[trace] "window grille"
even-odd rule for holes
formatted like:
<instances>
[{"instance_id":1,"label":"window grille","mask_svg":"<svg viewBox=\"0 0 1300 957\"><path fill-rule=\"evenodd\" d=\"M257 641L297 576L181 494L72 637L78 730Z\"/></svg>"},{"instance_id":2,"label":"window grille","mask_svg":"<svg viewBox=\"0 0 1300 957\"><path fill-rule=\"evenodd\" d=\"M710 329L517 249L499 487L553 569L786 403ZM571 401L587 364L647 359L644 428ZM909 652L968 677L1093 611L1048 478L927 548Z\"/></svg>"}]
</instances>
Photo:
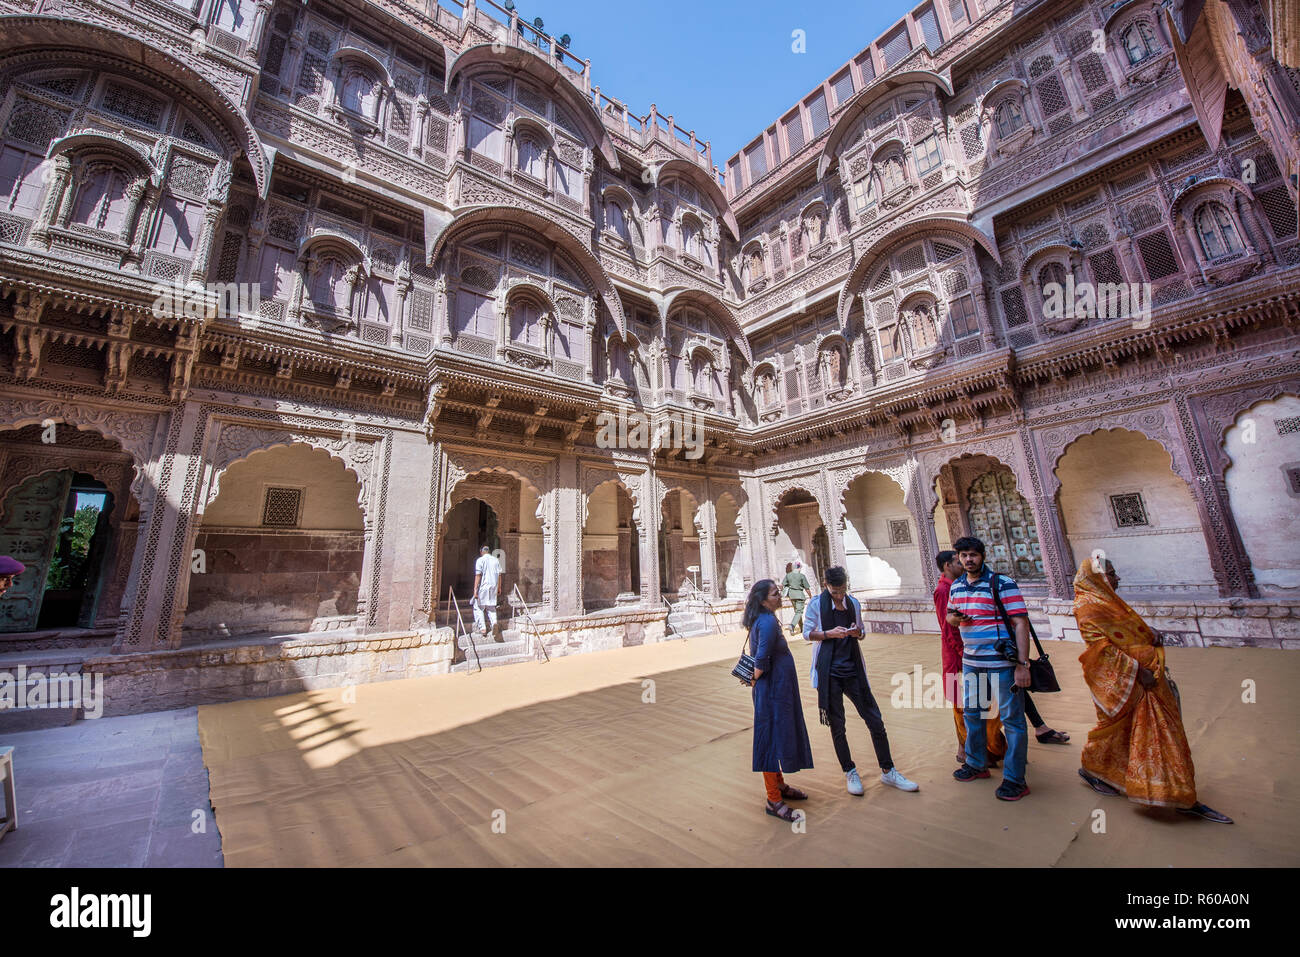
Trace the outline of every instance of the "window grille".
<instances>
[{"instance_id":1,"label":"window grille","mask_svg":"<svg viewBox=\"0 0 1300 957\"><path fill-rule=\"evenodd\" d=\"M1126 493L1109 496L1111 505L1117 525L1121 528L1130 527L1149 526L1150 524L1140 493Z\"/></svg>"},{"instance_id":2,"label":"window grille","mask_svg":"<svg viewBox=\"0 0 1300 957\"><path fill-rule=\"evenodd\" d=\"M1179 273L1181 269L1175 256L1168 233L1163 230L1138 238L1137 242L1149 279L1155 280Z\"/></svg>"},{"instance_id":3,"label":"window grille","mask_svg":"<svg viewBox=\"0 0 1300 957\"><path fill-rule=\"evenodd\" d=\"M299 527L303 490L298 488L268 487L266 491L262 523L264 527Z\"/></svg>"}]
</instances>

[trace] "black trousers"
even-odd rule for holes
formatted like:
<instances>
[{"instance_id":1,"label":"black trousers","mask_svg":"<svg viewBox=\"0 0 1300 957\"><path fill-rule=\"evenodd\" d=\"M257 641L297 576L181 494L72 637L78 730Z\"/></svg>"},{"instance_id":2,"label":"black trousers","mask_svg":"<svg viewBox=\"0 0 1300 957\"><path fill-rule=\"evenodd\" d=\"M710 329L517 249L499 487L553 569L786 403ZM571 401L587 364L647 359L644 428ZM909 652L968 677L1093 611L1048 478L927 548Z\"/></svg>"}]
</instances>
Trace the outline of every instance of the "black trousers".
<instances>
[{"instance_id":1,"label":"black trousers","mask_svg":"<svg viewBox=\"0 0 1300 957\"><path fill-rule=\"evenodd\" d=\"M846 773L856 767L847 742L844 698L848 697L869 729L879 765L882 771L888 771L894 766L890 752L887 735L880 710L868 686L857 677L840 678L830 674L829 679L827 714L829 719L834 748L842 769Z\"/></svg>"},{"instance_id":2,"label":"black trousers","mask_svg":"<svg viewBox=\"0 0 1300 957\"><path fill-rule=\"evenodd\" d=\"M1022 691L1024 698L1024 711L1031 727L1039 727L1043 725L1043 721L1032 700L1028 691Z\"/></svg>"}]
</instances>

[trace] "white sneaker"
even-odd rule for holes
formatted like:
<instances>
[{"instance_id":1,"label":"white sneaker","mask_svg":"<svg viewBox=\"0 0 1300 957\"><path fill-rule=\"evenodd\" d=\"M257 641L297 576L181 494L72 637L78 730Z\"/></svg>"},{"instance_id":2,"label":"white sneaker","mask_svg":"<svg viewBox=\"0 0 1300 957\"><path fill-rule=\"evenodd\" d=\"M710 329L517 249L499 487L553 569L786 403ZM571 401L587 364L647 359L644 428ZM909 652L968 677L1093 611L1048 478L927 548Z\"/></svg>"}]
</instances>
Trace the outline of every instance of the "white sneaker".
<instances>
[{"instance_id":1,"label":"white sneaker","mask_svg":"<svg viewBox=\"0 0 1300 957\"><path fill-rule=\"evenodd\" d=\"M865 792L858 772L855 768L846 773L846 783L848 792L853 795L860 796Z\"/></svg>"},{"instance_id":2,"label":"white sneaker","mask_svg":"<svg viewBox=\"0 0 1300 957\"><path fill-rule=\"evenodd\" d=\"M919 790L919 785L907 778L896 769L898 768L893 768L886 772L882 772L881 777L882 783L899 789L903 791L914 792Z\"/></svg>"}]
</instances>

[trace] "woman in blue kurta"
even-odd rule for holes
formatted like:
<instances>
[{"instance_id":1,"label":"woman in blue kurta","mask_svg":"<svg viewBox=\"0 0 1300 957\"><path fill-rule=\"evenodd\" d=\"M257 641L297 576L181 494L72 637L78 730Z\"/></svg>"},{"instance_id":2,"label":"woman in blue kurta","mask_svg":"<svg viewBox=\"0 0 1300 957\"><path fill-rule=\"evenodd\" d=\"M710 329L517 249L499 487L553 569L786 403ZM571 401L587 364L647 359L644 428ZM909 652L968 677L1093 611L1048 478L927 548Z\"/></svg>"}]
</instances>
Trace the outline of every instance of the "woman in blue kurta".
<instances>
[{"instance_id":1,"label":"woman in blue kurta","mask_svg":"<svg viewBox=\"0 0 1300 957\"><path fill-rule=\"evenodd\" d=\"M767 796L766 813L787 821L796 819L795 813L784 801L807 799L805 793L785 783L781 773L813 768L810 743L805 724L795 664L776 614L782 603L780 588L773 580L762 580L754 585L749 594L742 622L749 631L749 651L756 661L753 697L755 709L753 751L753 771L763 772Z\"/></svg>"}]
</instances>

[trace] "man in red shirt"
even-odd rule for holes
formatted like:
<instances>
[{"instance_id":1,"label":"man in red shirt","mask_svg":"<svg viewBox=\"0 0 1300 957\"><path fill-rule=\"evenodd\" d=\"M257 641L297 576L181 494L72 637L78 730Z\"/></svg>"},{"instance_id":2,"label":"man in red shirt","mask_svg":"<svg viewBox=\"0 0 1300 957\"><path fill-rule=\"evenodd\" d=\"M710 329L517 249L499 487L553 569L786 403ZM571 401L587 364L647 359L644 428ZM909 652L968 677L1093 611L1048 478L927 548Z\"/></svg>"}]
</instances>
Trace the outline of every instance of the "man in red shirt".
<instances>
[{"instance_id":1,"label":"man in red shirt","mask_svg":"<svg viewBox=\"0 0 1300 957\"><path fill-rule=\"evenodd\" d=\"M949 592L952 582L965 573L953 550L945 550L938 553L936 560L940 575L933 597L940 628L944 695L947 701L952 704L959 745L956 759L959 764L965 763L965 746L966 732L962 705L963 643L959 630L946 620ZM996 767L1007 749L999 718L995 715L986 721L986 735L989 766Z\"/></svg>"}]
</instances>

